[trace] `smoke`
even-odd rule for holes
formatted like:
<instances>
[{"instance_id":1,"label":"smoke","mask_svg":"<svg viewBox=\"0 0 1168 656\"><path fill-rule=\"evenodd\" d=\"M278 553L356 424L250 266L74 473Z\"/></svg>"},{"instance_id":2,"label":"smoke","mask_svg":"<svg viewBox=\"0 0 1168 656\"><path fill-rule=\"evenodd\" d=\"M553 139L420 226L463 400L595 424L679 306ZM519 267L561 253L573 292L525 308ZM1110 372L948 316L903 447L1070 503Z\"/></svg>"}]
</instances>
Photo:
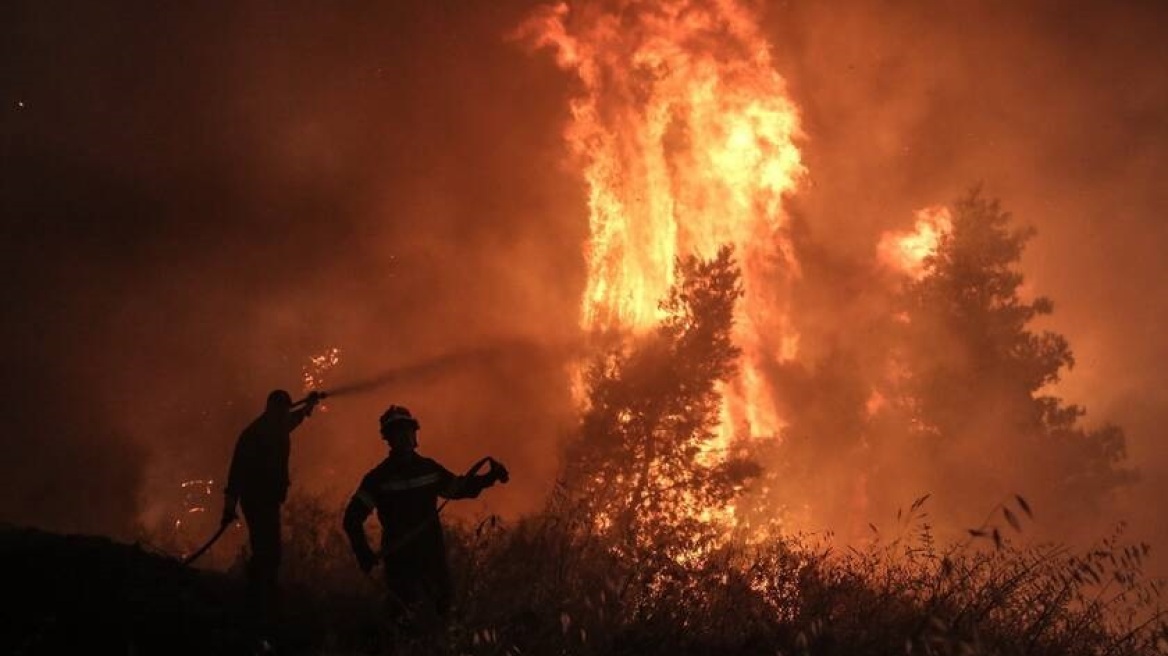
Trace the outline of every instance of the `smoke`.
<instances>
[{"instance_id":1,"label":"smoke","mask_svg":"<svg viewBox=\"0 0 1168 656\"><path fill-rule=\"evenodd\" d=\"M338 399L294 435L293 486L342 499L383 454L375 420L388 403L405 404L422 419L422 450L457 471L487 452L508 464L513 482L465 508L516 513L536 507L556 474L561 441L575 425L565 366L574 356L585 270L581 249L588 235L586 191L560 140L574 83L546 57L533 56L506 39L537 3L387 3L339 8L327 3L55 4L24 2L9 7L0 26L0 192L5 258L4 377L15 421L5 435L0 519L75 530L120 532L170 516L173 491L187 478L222 478L236 434L259 412L270 388L294 388L309 356L337 346L344 356L329 381L370 381L381 386ZM1128 505L1115 509L1146 531L1168 536L1164 518L1149 510L1168 460L1158 438L1168 405L1160 317L1168 316L1165 280L1164 157L1168 144L1168 44L1158 33L1165 9L1157 3L831 3L802 1L762 6L763 32L801 114L808 181L788 204L803 277L790 303L800 336L798 365L774 378L787 406L810 405L844 431L867 399L855 382L880 377L879 333L862 331L888 309L890 282L874 267L881 234L911 228L917 209L949 202L977 181L1038 232L1023 261L1028 291L1053 297L1056 309L1044 326L1068 335L1078 363L1055 391L1128 429L1130 461L1145 472ZM853 493L844 464L824 463L823 481ZM907 503L925 491L906 478L903 489L880 491ZM970 467L996 467L1002 457L971 452Z\"/></svg>"},{"instance_id":2,"label":"smoke","mask_svg":"<svg viewBox=\"0 0 1168 656\"><path fill-rule=\"evenodd\" d=\"M873 263L874 247L885 232L910 229L918 209L952 201L975 183L1002 200L1019 224L1037 228L1022 261L1027 296L1050 295L1056 311L1035 326L1067 335L1077 363L1050 392L1086 406L1088 426L1111 421L1127 428L1129 463L1143 472L1140 480L1097 516L1076 507L1039 508L1038 529L1058 515L1074 517L1083 536L1097 536L1104 525L1128 518L1137 534L1163 542L1168 526L1147 512L1147 499L1160 497L1166 452L1158 441L1164 421L1164 339L1150 334L1168 304L1161 282L1167 266L1157 252L1166 235L1160 217L1168 194L1148 177L1162 171L1168 111L1168 86L1157 72L1168 60L1168 51L1154 26L1163 20L1163 6L1147 3L1066 5L952 2L939 5L845 2L826 7L804 2L766 7L765 15L776 61L801 109L808 139L803 152L813 181L794 200L804 274L796 299L802 352L794 374L780 379L780 388L800 387L795 403L819 402L821 415L842 426L863 406L864 394L828 394L832 386L879 379L882 334L873 328L887 311L891 283ZM1049 488L1055 469L1029 468L1021 478L1014 453L971 442L961 467L1030 489ZM874 490L875 495L906 505L928 491L944 498L946 481L930 481L930 471L901 454L886 464L902 472L898 489ZM950 499L951 523L976 522L998 500L997 491ZM856 506L847 462L823 461L824 490ZM970 408L970 429L993 424L991 408Z\"/></svg>"},{"instance_id":3,"label":"smoke","mask_svg":"<svg viewBox=\"0 0 1168 656\"><path fill-rule=\"evenodd\" d=\"M5 10L2 141L6 295L6 386L19 401L16 425L5 433L4 493L0 519L63 529L128 533L135 523L163 524L181 509L181 481L223 478L237 433L260 411L269 389L296 391L308 357L336 346L344 356L328 380L359 381L404 366L367 393L339 398L296 432L292 466L295 491L344 498L384 455L376 419L390 402L407 405L423 420L422 451L456 470L490 452L515 473L510 485L466 506L469 512L518 512L540 504L557 468L558 443L574 421L564 367L576 332L584 196L559 164L557 79L502 38L521 19L523 7L452 8L420 3L356 7L211 4L182 8L143 3L49 7L20 2Z\"/></svg>"}]
</instances>

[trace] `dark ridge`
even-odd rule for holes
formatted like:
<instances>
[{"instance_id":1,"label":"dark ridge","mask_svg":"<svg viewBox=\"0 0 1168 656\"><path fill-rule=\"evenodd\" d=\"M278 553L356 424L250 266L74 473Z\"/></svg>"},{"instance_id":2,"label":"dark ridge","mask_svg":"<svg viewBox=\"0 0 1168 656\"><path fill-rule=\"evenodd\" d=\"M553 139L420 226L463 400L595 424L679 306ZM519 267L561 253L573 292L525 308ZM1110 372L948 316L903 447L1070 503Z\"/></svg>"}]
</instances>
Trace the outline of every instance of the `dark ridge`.
<instances>
[{"instance_id":1,"label":"dark ridge","mask_svg":"<svg viewBox=\"0 0 1168 656\"><path fill-rule=\"evenodd\" d=\"M98 536L54 534L34 529L0 525L0 552L6 601L0 640L0 652L8 654L110 653L133 654L235 653L243 650L246 641L238 582L224 574L187 568L174 558Z\"/></svg>"}]
</instances>

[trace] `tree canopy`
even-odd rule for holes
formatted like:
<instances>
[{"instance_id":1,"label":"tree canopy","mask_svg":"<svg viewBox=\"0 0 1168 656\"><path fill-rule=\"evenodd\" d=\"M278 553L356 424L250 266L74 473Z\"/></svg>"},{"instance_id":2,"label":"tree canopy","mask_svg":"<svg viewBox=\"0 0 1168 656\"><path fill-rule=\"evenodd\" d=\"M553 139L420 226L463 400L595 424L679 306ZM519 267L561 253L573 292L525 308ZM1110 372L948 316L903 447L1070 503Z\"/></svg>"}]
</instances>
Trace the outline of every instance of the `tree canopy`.
<instances>
[{"instance_id":1,"label":"tree canopy","mask_svg":"<svg viewBox=\"0 0 1168 656\"><path fill-rule=\"evenodd\" d=\"M586 373L589 406L583 417L579 439L568 449L567 488L588 507L597 529L608 533L628 549L680 559L690 550L700 550L721 531L708 530L717 513L728 504L754 469L749 463L708 454L719 422L720 400L718 385L735 373L739 351L731 341L734 304L743 292L731 248L725 247L710 261L691 256L676 262L676 283L661 304L664 317L653 332L627 341L597 359Z\"/></svg>"}]
</instances>

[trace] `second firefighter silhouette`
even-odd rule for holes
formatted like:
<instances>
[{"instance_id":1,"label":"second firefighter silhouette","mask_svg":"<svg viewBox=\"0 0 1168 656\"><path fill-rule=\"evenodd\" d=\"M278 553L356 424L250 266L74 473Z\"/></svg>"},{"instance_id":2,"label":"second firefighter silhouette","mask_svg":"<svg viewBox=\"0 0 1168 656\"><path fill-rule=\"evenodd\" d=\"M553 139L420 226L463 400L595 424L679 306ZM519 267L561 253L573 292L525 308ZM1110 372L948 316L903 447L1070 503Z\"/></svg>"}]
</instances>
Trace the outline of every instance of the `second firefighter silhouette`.
<instances>
[{"instance_id":1,"label":"second firefighter silhouette","mask_svg":"<svg viewBox=\"0 0 1168 656\"><path fill-rule=\"evenodd\" d=\"M508 478L505 467L487 457L467 475L455 475L438 463L417 453L417 434L420 424L406 408L394 405L380 417L380 431L390 450L388 457L365 476L345 511L344 526L361 569L368 573L375 565L380 555L383 560L391 605L406 613L443 616L449 608L451 592L443 532L439 519L438 498L451 499L475 498L484 489ZM375 508L382 527L382 542L379 554L370 547L363 524ZM488 472L480 475L475 472L488 462L491 466Z\"/></svg>"}]
</instances>

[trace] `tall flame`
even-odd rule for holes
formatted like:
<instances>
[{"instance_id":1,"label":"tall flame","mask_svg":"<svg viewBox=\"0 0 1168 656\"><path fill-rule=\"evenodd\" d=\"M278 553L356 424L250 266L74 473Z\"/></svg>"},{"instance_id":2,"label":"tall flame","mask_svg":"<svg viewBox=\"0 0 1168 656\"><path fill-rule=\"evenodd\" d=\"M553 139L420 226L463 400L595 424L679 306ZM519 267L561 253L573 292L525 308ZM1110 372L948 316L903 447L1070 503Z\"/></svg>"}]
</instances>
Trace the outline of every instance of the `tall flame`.
<instances>
[{"instance_id":1,"label":"tall flame","mask_svg":"<svg viewBox=\"0 0 1168 656\"><path fill-rule=\"evenodd\" d=\"M781 425L762 372L768 363L795 356L798 339L788 317L788 287L800 271L788 236L782 200L793 192L805 171L795 141L800 135L798 110L788 97L785 82L774 69L769 47L758 27L757 17L735 0L622 0L615 2L573 2L542 8L524 27L525 36L541 47L553 48L558 65L578 75L583 90L572 102L566 139L581 163L589 192L591 238L586 251L588 274L581 315L582 327L646 330L661 318L658 306L673 283L675 258L693 253L711 258L721 245L732 244L742 267L744 295L736 311L734 338L744 353L740 376L724 389L722 437L776 434Z\"/></svg>"}]
</instances>

